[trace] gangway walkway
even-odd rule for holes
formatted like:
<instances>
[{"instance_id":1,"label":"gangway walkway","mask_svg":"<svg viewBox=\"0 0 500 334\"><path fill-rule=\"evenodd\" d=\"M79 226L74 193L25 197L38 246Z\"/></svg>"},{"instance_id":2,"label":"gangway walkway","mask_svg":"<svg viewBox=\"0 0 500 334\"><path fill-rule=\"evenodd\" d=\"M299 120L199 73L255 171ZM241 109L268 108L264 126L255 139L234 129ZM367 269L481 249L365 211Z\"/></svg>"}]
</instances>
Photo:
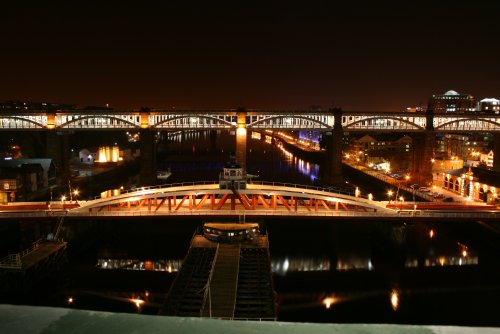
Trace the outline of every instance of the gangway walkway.
<instances>
[{"instance_id":1,"label":"gangway walkway","mask_svg":"<svg viewBox=\"0 0 500 334\"><path fill-rule=\"evenodd\" d=\"M234 315L237 289L238 276L240 253L240 249L239 244L220 244L215 260L215 264L213 268L213 272L207 286L208 290L207 294L208 300L205 304L202 313L202 317L210 317L226 319L233 319Z\"/></svg>"},{"instance_id":2,"label":"gangway walkway","mask_svg":"<svg viewBox=\"0 0 500 334\"><path fill-rule=\"evenodd\" d=\"M201 235L195 235L191 242L190 248L179 273L173 283L166 299L162 314L177 316L197 316L222 319L276 320L276 309L272 279L267 235L261 235L253 240L240 242L220 243L208 240Z\"/></svg>"}]
</instances>

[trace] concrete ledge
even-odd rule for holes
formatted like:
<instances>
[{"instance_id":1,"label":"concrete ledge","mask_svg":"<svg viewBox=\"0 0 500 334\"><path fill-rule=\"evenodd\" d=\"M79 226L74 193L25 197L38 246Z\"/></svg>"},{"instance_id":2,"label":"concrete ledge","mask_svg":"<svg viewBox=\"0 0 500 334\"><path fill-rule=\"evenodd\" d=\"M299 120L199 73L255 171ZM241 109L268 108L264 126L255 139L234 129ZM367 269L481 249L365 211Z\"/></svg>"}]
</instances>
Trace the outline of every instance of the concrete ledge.
<instances>
[{"instance_id":1,"label":"concrete ledge","mask_svg":"<svg viewBox=\"0 0 500 334\"><path fill-rule=\"evenodd\" d=\"M210 319L139 315L140 314L113 313L58 308L25 306L0 305L0 333L7 333L11 334L24 333L36 334L61 333L67 334L80 333L193 333L211 334L230 333L246 333L250 334L261 333L311 334L344 333L369 334L373 333L388 334L396 333L415 334L463 334L468 333L491 334L500 334L500 328L443 326L419 326L376 324L321 324L299 323L240 321L214 320Z\"/></svg>"}]
</instances>

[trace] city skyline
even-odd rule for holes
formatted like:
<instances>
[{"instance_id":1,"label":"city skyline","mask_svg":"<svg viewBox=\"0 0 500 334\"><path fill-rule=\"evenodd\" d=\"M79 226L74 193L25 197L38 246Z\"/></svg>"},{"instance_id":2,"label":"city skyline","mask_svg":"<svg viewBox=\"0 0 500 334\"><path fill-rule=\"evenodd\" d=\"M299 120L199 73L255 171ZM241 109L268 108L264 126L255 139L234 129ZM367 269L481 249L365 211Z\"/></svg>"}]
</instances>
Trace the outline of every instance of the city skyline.
<instances>
[{"instance_id":1,"label":"city skyline","mask_svg":"<svg viewBox=\"0 0 500 334\"><path fill-rule=\"evenodd\" d=\"M6 47L2 56L4 63L0 100L44 101L124 108L257 108L306 109L316 106L326 109L337 106L347 110L380 110L395 111L426 104L430 96L452 90L479 98L500 96L500 86L498 82L500 51L497 41L500 29L495 22L499 4L441 2L437 4L426 2L411 6L399 3L377 3L335 4L318 2L306 5L282 4L209 4L191 5L180 2L152 3L130 5L111 1L100 5L91 1L67 4L62 1L29 5L15 3L6 5L1 23Z\"/></svg>"}]
</instances>

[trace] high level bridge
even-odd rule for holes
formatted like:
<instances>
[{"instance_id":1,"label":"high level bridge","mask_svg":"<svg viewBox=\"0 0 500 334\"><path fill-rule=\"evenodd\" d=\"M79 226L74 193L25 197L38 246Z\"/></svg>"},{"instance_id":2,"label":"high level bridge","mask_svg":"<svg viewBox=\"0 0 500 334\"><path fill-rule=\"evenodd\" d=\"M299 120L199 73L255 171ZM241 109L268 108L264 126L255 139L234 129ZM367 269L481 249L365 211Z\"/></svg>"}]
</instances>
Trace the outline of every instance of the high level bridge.
<instances>
[{"instance_id":1,"label":"high level bridge","mask_svg":"<svg viewBox=\"0 0 500 334\"><path fill-rule=\"evenodd\" d=\"M218 182L197 182L199 183L181 184L134 189L118 195L87 201L55 206L49 209L45 203L25 203L27 209L23 210L21 205L0 206L0 218L24 217L28 218L58 216L65 216L77 218L100 217L104 218L141 217L215 216L236 219L251 217L316 217L398 219L428 218L433 219L498 219L500 212L493 206L471 206L461 208L442 204L434 207L430 204L416 203L414 209L401 210L396 207L387 207L387 202L376 201L344 193L335 192L329 189L291 184L256 182L247 184L246 189L221 189Z\"/></svg>"},{"instance_id":2,"label":"high level bridge","mask_svg":"<svg viewBox=\"0 0 500 334\"><path fill-rule=\"evenodd\" d=\"M246 130L318 130L326 132L332 139L328 140L327 157L330 173L326 181L333 183L341 181L342 135L349 132L398 132L411 133L414 138L416 150L413 172L415 181L430 179L431 173L431 160L435 132L458 133L489 132L495 135L494 160L494 168L500 170L500 115L472 114L452 114L380 112L350 112L337 109L321 111L301 110L265 110L219 109L217 110L150 110L144 111L122 110L104 110L100 111L82 110L64 110L52 112L3 113L0 117L0 131L23 130L46 131L48 135L47 140L48 155L54 158L60 166L65 166L62 137L53 135L85 130L101 131L108 130L136 130L141 132L141 154L143 154L141 174L144 184L153 183L155 160L153 133L157 131L200 130L232 130L236 133L237 151L237 160L245 167L246 161Z\"/></svg>"}]
</instances>

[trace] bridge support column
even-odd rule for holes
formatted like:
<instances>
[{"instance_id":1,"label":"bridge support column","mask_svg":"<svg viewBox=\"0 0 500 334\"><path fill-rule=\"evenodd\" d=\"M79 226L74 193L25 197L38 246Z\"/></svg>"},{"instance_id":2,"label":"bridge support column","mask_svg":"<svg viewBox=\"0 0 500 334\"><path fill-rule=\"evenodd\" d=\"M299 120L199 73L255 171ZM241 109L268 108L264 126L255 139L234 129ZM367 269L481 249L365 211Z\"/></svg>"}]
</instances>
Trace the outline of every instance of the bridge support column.
<instances>
[{"instance_id":1,"label":"bridge support column","mask_svg":"<svg viewBox=\"0 0 500 334\"><path fill-rule=\"evenodd\" d=\"M58 133L53 130L48 130L46 133L46 156L53 159L54 167L55 165L56 180L57 184L67 184L70 177L69 158L69 150L68 135L60 132Z\"/></svg>"},{"instance_id":2,"label":"bridge support column","mask_svg":"<svg viewBox=\"0 0 500 334\"><path fill-rule=\"evenodd\" d=\"M244 172L246 172L246 160L247 140L246 117L246 113L243 109L237 112L237 118L236 141L236 159L243 169Z\"/></svg>"},{"instance_id":3,"label":"bridge support column","mask_svg":"<svg viewBox=\"0 0 500 334\"><path fill-rule=\"evenodd\" d=\"M413 144L412 142L413 150L412 177L412 183L414 183L426 186L432 184L433 180L432 167L432 159L434 158L435 138L435 134L433 124L433 110L428 110L426 116L427 120L426 128L423 133L418 133L413 136Z\"/></svg>"},{"instance_id":4,"label":"bridge support column","mask_svg":"<svg viewBox=\"0 0 500 334\"><path fill-rule=\"evenodd\" d=\"M494 142L493 153L494 151L493 162L493 170L499 172L500 172L500 133L494 133L493 136Z\"/></svg>"},{"instance_id":5,"label":"bridge support column","mask_svg":"<svg viewBox=\"0 0 500 334\"><path fill-rule=\"evenodd\" d=\"M341 121L342 119L342 111L339 107L333 110L334 116L334 126L331 138L327 138L327 151L326 164L327 170L323 174L327 183L334 184L343 183L342 166L342 162L343 130Z\"/></svg>"},{"instance_id":6,"label":"bridge support column","mask_svg":"<svg viewBox=\"0 0 500 334\"><path fill-rule=\"evenodd\" d=\"M140 129L140 152L141 156L140 171L139 178L140 176L140 184L145 186L152 185L156 183L156 150L153 130L149 129Z\"/></svg>"}]
</instances>

